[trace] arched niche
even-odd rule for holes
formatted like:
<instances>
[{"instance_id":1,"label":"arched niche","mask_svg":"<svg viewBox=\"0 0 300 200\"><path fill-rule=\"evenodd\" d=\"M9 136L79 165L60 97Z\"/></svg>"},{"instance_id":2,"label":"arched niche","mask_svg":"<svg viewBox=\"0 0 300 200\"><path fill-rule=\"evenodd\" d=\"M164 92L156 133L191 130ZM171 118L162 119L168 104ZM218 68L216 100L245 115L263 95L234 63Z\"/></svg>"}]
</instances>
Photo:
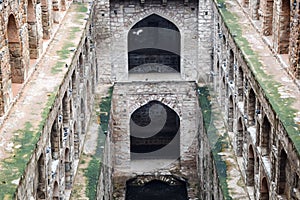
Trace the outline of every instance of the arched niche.
<instances>
[{"instance_id":1,"label":"arched niche","mask_svg":"<svg viewBox=\"0 0 300 200\"><path fill-rule=\"evenodd\" d=\"M178 28L175 24L168 20L156 14L152 14L135 24L130 30L128 34L128 69L129 73L180 73L180 57L181 39L180 32Z\"/></svg>"},{"instance_id":2,"label":"arched niche","mask_svg":"<svg viewBox=\"0 0 300 200\"><path fill-rule=\"evenodd\" d=\"M133 112L130 119L130 143L131 159L158 159L179 158L180 154L180 119L176 112L172 109L164 104L158 101L150 101Z\"/></svg>"}]
</instances>

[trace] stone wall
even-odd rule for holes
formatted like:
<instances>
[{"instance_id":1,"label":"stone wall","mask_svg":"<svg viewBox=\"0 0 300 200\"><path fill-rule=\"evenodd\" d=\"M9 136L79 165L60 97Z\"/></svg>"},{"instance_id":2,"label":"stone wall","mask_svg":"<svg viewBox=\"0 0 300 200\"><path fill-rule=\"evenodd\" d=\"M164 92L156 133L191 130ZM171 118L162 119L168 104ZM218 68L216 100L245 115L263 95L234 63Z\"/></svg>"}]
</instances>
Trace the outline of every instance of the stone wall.
<instances>
[{"instance_id":1,"label":"stone wall","mask_svg":"<svg viewBox=\"0 0 300 200\"><path fill-rule=\"evenodd\" d=\"M215 77L214 82L214 86L220 106L222 108L229 133L233 135L232 145L241 164L241 171L244 180L253 193L249 193L256 199L264 199L299 198L299 186L297 181L299 176L299 154L289 135L279 116L275 111L265 93L266 92L259 83L257 78L251 70L240 51L242 50L236 45L234 38L230 33L221 16L216 6L214 9L215 27L214 34L214 70ZM233 62L230 60L233 56Z\"/></svg>"},{"instance_id":2,"label":"stone wall","mask_svg":"<svg viewBox=\"0 0 300 200\"><path fill-rule=\"evenodd\" d=\"M74 177L77 171L77 167L90 117L94 98L94 88L97 82L96 75L95 54L90 46L91 30L89 30L91 24L89 20L74 54L72 61L68 66L68 70L57 92L44 126L39 140L22 177L20 180L15 196L16 199L67 199L71 192Z\"/></svg>"},{"instance_id":3,"label":"stone wall","mask_svg":"<svg viewBox=\"0 0 300 200\"><path fill-rule=\"evenodd\" d=\"M128 80L128 32L136 23L152 14L156 14L174 23L179 29L181 36L181 50L180 54L181 60L181 77L185 80L198 80L205 74L206 68L210 66L211 40L211 33L209 29L211 26L211 2L202 2L198 5L198 1L191 1L185 6L183 1L178 0L174 1L169 1L166 6L161 6L161 2L155 1L147 1L142 5L138 3L130 1L126 1L121 4L119 1L98 1L97 6L95 24L95 28L99 31L96 39L97 43L97 50L99 56L97 60L102 61L104 69L103 72L106 77L113 81L120 81ZM110 56L107 52L111 52Z\"/></svg>"},{"instance_id":4,"label":"stone wall","mask_svg":"<svg viewBox=\"0 0 300 200\"><path fill-rule=\"evenodd\" d=\"M246 5L246 8L250 8L245 10L253 21L251 22L258 27L257 30L264 36L272 36L272 38L264 38L270 44L270 48L272 48L279 58L283 59L284 54L289 54L289 60L284 60L283 67L288 66L288 71L292 77L299 80L300 79L299 72L299 32L298 28L299 16L299 6L300 2L298 0L293 2L278 0L268 0L258 1L254 0L250 1L250 5Z\"/></svg>"},{"instance_id":5,"label":"stone wall","mask_svg":"<svg viewBox=\"0 0 300 200\"><path fill-rule=\"evenodd\" d=\"M115 85L113 94L111 115L110 128L106 145L105 150L110 153L104 155L106 164L102 169L102 173L99 184L98 189L98 199L104 198L107 199L123 199L125 196L126 181L139 175L143 176L157 174L154 176L161 177L167 175L171 175L185 179L188 183L188 196L196 199L198 190L197 181L197 156L198 142L197 135L202 134L202 120L199 108L197 96L194 83L171 82L157 83L140 83L128 83L124 84L118 83ZM149 160L131 160L130 153L130 134L129 125L131 114L137 109L148 102L155 100L159 101L171 108L177 113L180 119L180 148L180 158L172 160L160 160L153 166L149 165L143 167L144 163L153 162L153 159ZM101 178L107 177L107 180L101 180ZM111 181L111 187L106 184ZM113 168L112 172L109 168Z\"/></svg>"},{"instance_id":6,"label":"stone wall","mask_svg":"<svg viewBox=\"0 0 300 200\"><path fill-rule=\"evenodd\" d=\"M1 74L0 113L0 117L6 114L18 96L17 94L21 91L15 88L22 88L32 73L35 69L36 60L29 60L32 59L39 59L43 51L43 39L50 39L53 35L52 28L53 30L53 18L51 4L54 3L50 0L35 1L28 0L30 1L5 1L1 2L0 7L1 12L0 17L0 53L1 63L0 61ZM62 11L62 5L58 5L57 9ZM62 12L60 12L56 15L62 16ZM57 22L58 24L61 20L60 18Z\"/></svg>"}]
</instances>

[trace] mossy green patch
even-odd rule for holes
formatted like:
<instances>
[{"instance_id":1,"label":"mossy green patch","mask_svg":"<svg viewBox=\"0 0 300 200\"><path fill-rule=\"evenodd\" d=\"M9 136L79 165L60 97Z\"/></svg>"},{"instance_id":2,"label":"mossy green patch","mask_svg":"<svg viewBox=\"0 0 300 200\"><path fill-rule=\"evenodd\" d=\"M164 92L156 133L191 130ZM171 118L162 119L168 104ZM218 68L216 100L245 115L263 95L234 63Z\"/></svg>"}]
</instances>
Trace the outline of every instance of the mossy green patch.
<instances>
[{"instance_id":1,"label":"mossy green patch","mask_svg":"<svg viewBox=\"0 0 300 200\"><path fill-rule=\"evenodd\" d=\"M100 112L101 124L100 128L98 132L98 137L96 151L94 155L93 154L92 159L88 164L88 168L86 169L84 174L87 178L86 196L90 199L92 200L96 198L96 194L99 176L100 174L100 169L102 165L101 161L103 149L100 147L104 146L105 140L104 134L103 133L107 132L109 120L109 115L111 107L111 101L113 88L111 87L108 92L107 96L102 98L101 100L100 107Z\"/></svg>"},{"instance_id":2,"label":"mossy green patch","mask_svg":"<svg viewBox=\"0 0 300 200\"><path fill-rule=\"evenodd\" d=\"M86 4L80 3L81 2L78 2L74 3L76 6L76 11L79 12L87 12L87 9Z\"/></svg>"},{"instance_id":3,"label":"mossy green patch","mask_svg":"<svg viewBox=\"0 0 300 200\"><path fill-rule=\"evenodd\" d=\"M51 68L51 73L54 74L54 75L59 73L60 71L61 73L63 68L65 64L66 63L59 61L57 61L55 65Z\"/></svg>"},{"instance_id":4,"label":"mossy green patch","mask_svg":"<svg viewBox=\"0 0 300 200\"><path fill-rule=\"evenodd\" d=\"M228 148L228 141L226 138L226 134L223 136L218 135L216 127L214 125L212 115L213 115L211 105L211 98L208 87L198 87L198 90L199 104L201 108L203 119L204 127L206 131L211 148L214 161L219 179L220 186L222 190L224 197L226 200L230 200L232 199L229 194L227 181L227 165L226 163L221 157L218 153L222 152L224 148Z\"/></svg>"},{"instance_id":5,"label":"mossy green patch","mask_svg":"<svg viewBox=\"0 0 300 200\"><path fill-rule=\"evenodd\" d=\"M267 99L271 105L273 109L277 114L285 129L292 140L299 154L300 151L300 144L299 127L294 120L297 110L292 108L292 104L294 103L295 99L291 98L282 98L278 89L280 85L280 82L275 81L273 77L265 73L262 63L260 61L259 56L251 47L247 39L243 35L242 28L242 24L239 23L238 18L225 7L224 0L217 0L216 4L219 4L219 10L224 22L228 29L230 33L233 37L236 44L241 51L242 55L245 59L248 65L251 70L253 75L258 82L262 88L265 94Z\"/></svg>"},{"instance_id":6,"label":"mossy green patch","mask_svg":"<svg viewBox=\"0 0 300 200\"><path fill-rule=\"evenodd\" d=\"M56 52L58 55L60 59L67 59L69 56L71 51L70 51L73 46L73 49L75 45L71 42L67 42L63 45L62 49Z\"/></svg>"},{"instance_id":7,"label":"mossy green patch","mask_svg":"<svg viewBox=\"0 0 300 200\"><path fill-rule=\"evenodd\" d=\"M12 145L12 155L1 163L0 174L0 185L1 189L0 195L0 199L13 199L14 194L16 190L19 179L23 174L29 159L35 148L35 144L36 144L39 138L38 132L33 130L31 122L26 122L24 128L19 130L14 133L14 137Z\"/></svg>"},{"instance_id":8,"label":"mossy green patch","mask_svg":"<svg viewBox=\"0 0 300 200\"><path fill-rule=\"evenodd\" d=\"M101 99L100 110L100 115L101 129L102 129L104 133L106 133L108 128L109 115L111 106L111 100L113 88L111 87L108 92L108 96Z\"/></svg>"}]
</instances>

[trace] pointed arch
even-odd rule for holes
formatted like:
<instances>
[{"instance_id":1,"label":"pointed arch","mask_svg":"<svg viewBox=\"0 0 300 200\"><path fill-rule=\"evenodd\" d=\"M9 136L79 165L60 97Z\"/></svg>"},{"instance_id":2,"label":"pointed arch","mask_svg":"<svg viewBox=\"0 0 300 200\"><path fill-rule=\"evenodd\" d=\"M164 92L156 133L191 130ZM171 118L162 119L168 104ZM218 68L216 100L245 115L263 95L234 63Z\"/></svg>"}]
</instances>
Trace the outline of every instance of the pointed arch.
<instances>
[{"instance_id":1,"label":"pointed arch","mask_svg":"<svg viewBox=\"0 0 300 200\"><path fill-rule=\"evenodd\" d=\"M234 54L232 49L230 49L229 54L228 70L228 80L231 84L233 82L234 78Z\"/></svg>"},{"instance_id":2,"label":"pointed arch","mask_svg":"<svg viewBox=\"0 0 300 200\"><path fill-rule=\"evenodd\" d=\"M130 143L131 159L149 159L153 158L157 159L172 158L178 158L180 154L180 119L176 112L172 109L164 104L158 101L150 101L133 112L130 119Z\"/></svg>"},{"instance_id":3,"label":"pointed arch","mask_svg":"<svg viewBox=\"0 0 300 200\"><path fill-rule=\"evenodd\" d=\"M285 193L286 191L286 187L287 175L286 170L288 163L287 155L284 149L282 149L280 154L279 167L278 190L278 194L281 195Z\"/></svg>"},{"instance_id":4,"label":"pointed arch","mask_svg":"<svg viewBox=\"0 0 300 200\"><path fill-rule=\"evenodd\" d=\"M244 135L243 122L242 118L240 117L237 122L237 131L236 135L237 147L237 154L238 156L242 156L243 152Z\"/></svg>"},{"instance_id":5,"label":"pointed arch","mask_svg":"<svg viewBox=\"0 0 300 200\"><path fill-rule=\"evenodd\" d=\"M249 145L248 151L248 155L247 170L247 185L252 186L254 185L254 170L255 164L254 160L255 160L254 150L252 145Z\"/></svg>"},{"instance_id":6,"label":"pointed arch","mask_svg":"<svg viewBox=\"0 0 300 200\"><path fill-rule=\"evenodd\" d=\"M159 15L155 14L151 14L138 22L129 30L128 35L128 69L129 73L149 73L151 72L168 73L180 72L180 59L181 37L179 28L175 24L169 20Z\"/></svg>"},{"instance_id":7,"label":"pointed arch","mask_svg":"<svg viewBox=\"0 0 300 200\"><path fill-rule=\"evenodd\" d=\"M22 61L22 50L21 43L19 35L19 30L17 26L16 20L13 14L11 14L8 19L7 30L8 45L10 57L10 74L11 74L10 78L12 83L23 83L24 81L24 65Z\"/></svg>"},{"instance_id":8,"label":"pointed arch","mask_svg":"<svg viewBox=\"0 0 300 200\"><path fill-rule=\"evenodd\" d=\"M233 131L233 127L234 111L233 99L232 95L230 95L228 101L228 129L231 133Z\"/></svg>"},{"instance_id":9,"label":"pointed arch","mask_svg":"<svg viewBox=\"0 0 300 200\"><path fill-rule=\"evenodd\" d=\"M269 188L268 183L266 177L263 177L262 182L261 180L260 194L261 192L260 196L260 200L269 200Z\"/></svg>"},{"instance_id":10,"label":"pointed arch","mask_svg":"<svg viewBox=\"0 0 300 200\"><path fill-rule=\"evenodd\" d=\"M251 125L255 125L255 112L256 96L254 91L251 87L248 97L248 124Z\"/></svg>"},{"instance_id":11,"label":"pointed arch","mask_svg":"<svg viewBox=\"0 0 300 200\"><path fill-rule=\"evenodd\" d=\"M262 154L265 156L269 156L270 150L270 140L271 136L270 138L271 132L271 125L266 115L263 120L263 122L261 130L261 146L263 149Z\"/></svg>"},{"instance_id":12,"label":"pointed arch","mask_svg":"<svg viewBox=\"0 0 300 200\"><path fill-rule=\"evenodd\" d=\"M38 181L37 190L37 195L38 199L46 199L46 183L45 176L46 178L45 169L45 161L44 154L41 154L38 160L37 165L37 177Z\"/></svg>"},{"instance_id":13,"label":"pointed arch","mask_svg":"<svg viewBox=\"0 0 300 200\"><path fill-rule=\"evenodd\" d=\"M58 182L56 181L54 182L53 193L53 200L59 200L59 189Z\"/></svg>"}]
</instances>

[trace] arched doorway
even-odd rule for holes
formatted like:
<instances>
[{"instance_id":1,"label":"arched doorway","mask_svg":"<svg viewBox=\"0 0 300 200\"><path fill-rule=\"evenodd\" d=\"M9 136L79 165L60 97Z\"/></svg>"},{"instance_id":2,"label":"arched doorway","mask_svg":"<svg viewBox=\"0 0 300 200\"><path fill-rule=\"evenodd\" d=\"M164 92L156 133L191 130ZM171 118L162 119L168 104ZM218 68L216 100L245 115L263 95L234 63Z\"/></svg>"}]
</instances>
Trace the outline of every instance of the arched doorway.
<instances>
[{"instance_id":1,"label":"arched doorway","mask_svg":"<svg viewBox=\"0 0 300 200\"><path fill-rule=\"evenodd\" d=\"M251 88L249 93L248 104L248 124L251 125L255 125L255 107L256 97L254 92L252 88Z\"/></svg>"},{"instance_id":2,"label":"arched doorway","mask_svg":"<svg viewBox=\"0 0 300 200\"><path fill-rule=\"evenodd\" d=\"M37 199L46 199L46 183L45 176L46 178L45 169L45 164L44 159L45 159L43 154L41 154L38 160L37 167L37 178L38 182L37 187Z\"/></svg>"},{"instance_id":3,"label":"arched doorway","mask_svg":"<svg viewBox=\"0 0 300 200\"><path fill-rule=\"evenodd\" d=\"M233 99L232 95L231 95L228 100L228 131L232 132L233 131L233 127L234 113Z\"/></svg>"},{"instance_id":4,"label":"arched doorway","mask_svg":"<svg viewBox=\"0 0 300 200\"><path fill-rule=\"evenodd\" d=\"M269 156L270 150L270 140L271 130L271 126L269 121L267 117L268 116L265 116L263 121L261 133L261 140L262 154L265 156Z\"/></svg>"},{"instance_id":5,"label":"arched doorway","mask_svg":"<svg viewBox=\"0 0 300 200\"><path fill-rule=\"evenodd\" d=\"M280 154L280 158L279 171L278 190L278 194L282 195L283 194L285 193L286 187L286 170L287 172L286 168L288 164L287 155L284 149L282 149Z\"/></svg>"},{"instance_id":6,"label":"arched doorway","mask_svg":"<svg viewBox=\"0 0 300 200\"><path fill-rule=\"evenodd\" d=\"M186 186L186 182L176 179L170 176L164 176L163 178L153 179L147 180L146 176L144 180L140 181L137 179L130 180L126 182L126 200L182 200L186 200L188 199Z\"/></svg>"},{"instance_id":7,"label":"arched doorway","mask_svg":"<svg viewBox=\"0 0 300 200\"><path fill-rule=\"evenodd\" d=\"M254 163L255 165L254 158L254 152L253 147L254 146L250 145L248 150L248 154L247 171L247 185L249 186L253 186L254 184Z\"/></svg>"},{"instance_id":8,"label":"arched doorway","mask_svg":"<svg viewBox=\"0 0 300 200\"><path fill-rule=\"evenodd\" d=\"M267 181L265 177L262 179L260 190L260 200L269 200L269 189Z\"/></svg>"},{"instance_id":9,"label":"arched doorway","mask_svg":"<svg viewBox=\"0 0 300 200\"><path fill-rule=\"evenodd\" d=\"M244 131L243 127L242 118L240 117L237 122L237 131L236 135L237 147L237 156L242 156L243 152L244 136Z\"/></svg>"},{"instance_id":10,"label":"arched doorway","mask_svg":"<svg viewBox=\"0 0 300 200\"><path fill-rule=\"evenodd\" d=\"M59 189L57 181L54 182L53 195L53 200L59 200Z\"/></svg>"},{"instance_id":11,"label":"arched doorway","mask_svg":"<svg viewBox=\"0 0 300 200\"><path fill-rule=\"evenodd\" d=\"M155 14L153 14L140 21L132 27L128 34L128 69L129 73L173 73L180 72L180 43L181 39L180 32L176 25L164 18Z\"/></svg>"},{"instance_id":12,"label":"arched doorway","mask_svg":"<svg viewBox=\"0 0 300 200\"><path fill-rule=\"evenodd\" d=\"M22 60L22 56L21 43L19 35L19 31L17 27L16 22L14 15L10 14L8 21L7 29L8 45L10 57L10 66L11 66L10 70L11 70L10 74L10 78L13 85L12 85L14 96L16 93L14 91L16 88L18 86L13 84L19 84L24 82L24 65Z\"/></svg>"},{"instance_id":13,"label":"arched doorway","mask_svg":"<svg viewBox=\"0 0 300 200\"><path fill-rule=\"evenodd\" d=\"M167 106L158 101L150 101L150 102L134 111L131 116L130 125L130 143L131 159L154 159L179 158L180 154L180 119L176 112Z\"/></svg>"}]
</instances>

